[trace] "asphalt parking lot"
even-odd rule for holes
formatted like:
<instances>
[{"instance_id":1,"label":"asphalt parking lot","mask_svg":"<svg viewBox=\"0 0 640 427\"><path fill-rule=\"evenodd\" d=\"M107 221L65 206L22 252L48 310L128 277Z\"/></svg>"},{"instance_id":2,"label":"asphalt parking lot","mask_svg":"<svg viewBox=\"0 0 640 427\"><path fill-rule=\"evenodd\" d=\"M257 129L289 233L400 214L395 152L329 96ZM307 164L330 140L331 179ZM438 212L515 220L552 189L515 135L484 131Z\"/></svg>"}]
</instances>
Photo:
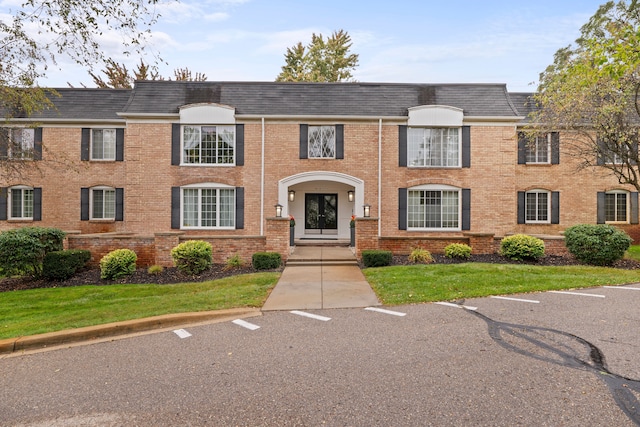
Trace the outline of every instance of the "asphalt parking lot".
<instances>
[{"instance_id":1,"label":"asphalt parking lot","mask_svg":"<svg viewBox=\"0 0 640 427\"><path fill-rule=\"evenodd\" d=\"M611 288L604 287L563 293L542 293L457 301L452 305L428 304L394 307L273 312L240 321L191 326L163 332L0 359L0 425L47 426L88 425L245 425L249 426L286 425L384 426L393 425L581 425L639 425L638 408L640 369L638 327L639 323L640 284Z\"/></svg>"}]
</instances>

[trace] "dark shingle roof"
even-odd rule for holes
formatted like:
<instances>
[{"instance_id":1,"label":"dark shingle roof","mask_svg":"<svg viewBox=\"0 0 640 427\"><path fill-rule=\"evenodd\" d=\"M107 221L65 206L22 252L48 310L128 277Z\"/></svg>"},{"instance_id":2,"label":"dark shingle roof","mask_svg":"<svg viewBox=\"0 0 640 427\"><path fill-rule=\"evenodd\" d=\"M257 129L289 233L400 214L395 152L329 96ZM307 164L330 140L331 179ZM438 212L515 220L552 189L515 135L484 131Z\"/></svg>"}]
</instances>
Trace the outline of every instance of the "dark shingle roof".
<instances>
[{"instance_id":1,"label":"dark shingle roof","mask_svg":"<svg viewBox=\"0 0 640 427\"><path fill-rule=\"evenodd\" d=\"M31 118L43 120L125 120L117 115L117 113L123 111L130 96L133 90L127 89L98 89L76 88L62 88L54 90L61 96L50 95L49 97L55 107L34 114Z\"/></svg>"},{"instance_id":2,"label":"dark shingle roof","mask_svg":"<svg viewBox=\"0 0 640 427\"><path fill-rule=\"evenodd\" d=\"M178 114L180 106L197 103L217 103L235 107L237 115L370 116L406 116L408 108L421 105L446 105L463 109L465 116L515 117L519 115L511 102L504 84L432 84L344 83L287 83L265 82L195 82L173 81L138 81L135 85L131 98L122 112L129 114Z\"/></svg>"},{"instance_id":3,"label":"dark shingle roof","mask_svg":"<svg viewBox=\"0 0 640 427\"><path fill-rule=\"evenodd\" d=\"M532 100L533 93L527 92L510 92L509 95L511 99L513 104L521 116L526 116L530 113L536 110L535 104L533 98Z\"/></svg>"}]
</instances>

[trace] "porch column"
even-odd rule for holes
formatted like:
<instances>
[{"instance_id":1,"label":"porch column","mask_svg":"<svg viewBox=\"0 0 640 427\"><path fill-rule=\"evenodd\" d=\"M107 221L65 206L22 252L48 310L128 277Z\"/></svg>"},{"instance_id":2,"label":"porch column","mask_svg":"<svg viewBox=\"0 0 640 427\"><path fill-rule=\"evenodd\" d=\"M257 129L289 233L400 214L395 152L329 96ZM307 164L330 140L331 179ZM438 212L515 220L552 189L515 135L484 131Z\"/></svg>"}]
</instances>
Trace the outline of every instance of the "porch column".
<instances>
[{"instance_id":1,"label":"porch column","mask_svg":"<svg viewBox=\"0 0 640 427\"><path fill-rule=\"evenodd\" d=\"M361 258L362 250L372 250L379 249L378 228L379 218L368 218L358 217L354 220L356 221L355 232L355 241L356 257Z\"/></svg>"},{"instance_id":2,"label":"porch column","mask_svg":"<svg viewBox=\"0 0 640 427\"><path fill-rule=\"evenodd\" d=\"M269 251L280 253L284 263L287 260L290 252L289 240L290 226L290 221L288 217L271 217L266 219L267 224L266 229L266 250Z\"/></svg>"}]
</instances>

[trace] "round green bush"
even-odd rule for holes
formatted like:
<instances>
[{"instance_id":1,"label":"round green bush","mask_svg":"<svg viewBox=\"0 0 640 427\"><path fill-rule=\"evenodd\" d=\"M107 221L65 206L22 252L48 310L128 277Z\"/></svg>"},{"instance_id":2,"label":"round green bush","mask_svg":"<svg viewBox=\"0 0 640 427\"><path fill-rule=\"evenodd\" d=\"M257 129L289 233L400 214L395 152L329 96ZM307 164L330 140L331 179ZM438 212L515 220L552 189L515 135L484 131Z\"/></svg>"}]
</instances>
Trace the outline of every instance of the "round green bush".
<instances>
[{"instance_id":1,"label":"round green bush","mask_svg":"<svg viewBox=\"0 0 640 427\"><path fill-rule=\"evenodd\" d=\"M565 240L565 244L570 253L581 263L598 266L607 266L622 258L633 240L624 232L610 225L602 224L595 225L585 224L570 227L564 231Z\"/></svg>"},{"instance_id":2,"label":"round green bush","mask_svg":"<svg viewBox=\"0 0 640 427\"><path fill-rule=\"evenodd\" d=\"M101 277L102 279L113 280L133 274L136 269L137 256L134 251L127 249L116 249L103 256L100 261Z\"/></svg>"},{"instance_id":3,"label":"round green bush","mask_svg":"<svg viewBox=\"0 0 640 427\"><path fill-rule=\"evenodd\" d=\"M523 234L516 234L502 239L500 247L500 254L508 259L520 261L525 260L537 260L543 257L545 252L545 248L544 241L535 237Z\"/></svg>"},{"instance_id":4,"label":"round green bush","mask_svg":"<svg viewBox=\"0 0 640 427\"><path fill-rule=\"evenodd\" d=\"M446 257L454 259L469 259L471 255L472 249L468 244L453 243L446 246L444 250L444 253Z\"/></svg>"},{"instance_id":5,"label":"round green bush","mask_svg":"<svg viewBox=\"0 0 640 427\"><path fill-rule=\"evenodd\" d=\"M200 273L211 267L212 263L212 247L210 243L203 241L192 240L181 243L171 250L171 254L175 265L180 271L190 275L195 275Z\"/></svg>"}]
</instances>

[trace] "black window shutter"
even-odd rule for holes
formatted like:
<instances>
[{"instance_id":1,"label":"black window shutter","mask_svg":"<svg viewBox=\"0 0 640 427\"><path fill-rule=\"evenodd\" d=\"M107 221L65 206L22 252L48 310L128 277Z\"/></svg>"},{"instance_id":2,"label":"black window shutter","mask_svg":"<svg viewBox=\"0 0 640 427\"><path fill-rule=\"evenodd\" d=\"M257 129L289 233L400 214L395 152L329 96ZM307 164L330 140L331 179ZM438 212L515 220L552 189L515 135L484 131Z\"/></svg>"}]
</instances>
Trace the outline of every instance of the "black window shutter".
<instances>
[{"instance_id":1,"label":"black window shutter","mask_svg":"<svg viewBox=\"0 0 640 427\"><path fill-rule=\"evenodd\" d=\"M521 191L520 190L517 194L517 223L520 224L524 224L525 222L525 192Z\"/></svg>"},{"instance_id":2,"label":"black window shutter","mask_svg":"<svg viewBox=\"0 0 640 427\"><path fill-rule=\"evenodd\" d=\"M604 154L606 149L606 143L600 139L598 137L597 142L597 165L604 165L605 163L605 158Z\"/></svg>"},{"instance_id":3,"label":"black window shutter","mask_svg":"<svg viewBox=\"0 0 640 427\"><path fill-rule=\"evenodd\" d=\"M42 221L42 188L36 187L38 188L33 188L33 221Z\"/></svg>"},{"instance_id":4,"label":"black window shutter","mask_svg":"<svg viewBox=\"0 0 640 427\"><path fill-rule=\"evenodd\" d=\"M551 193L551 223L554 224L559 224L560 222L560 203L559 199L560 197L560 193L556 191Z\"/></svg>"},{"instance_id":5,"label":"black window shutter","mask_svg":"<svg viewBox=\"0 0 640 427\"><path fill-rule=\"evenodd\" d=\"M43 146L43 130L40 126L34 130L34 160L42 160Z\"/></svg>"},{"instance_id":6,"label":"black window shutter","mask_svg":"<svg viewBox=\"0 0 640 427\"><path fill-rule=\"evenodd\" d=\"M399 125L399 144L398 148L399 156L399 167L407 167L407 131L408 127L405 125Z\"/></svg>"},{"instance_id":7,"label":"black window shutter","mask_svg":"<svg viewBox=\"0 0 640 427\"><path fill-rule=\"evenodd\" d=\"M461 230L470 230L470 217L471 199L470 201L471 195L471 189L462 189L462 223Z\"/></svg>"},{"instance_id":8,"label":"black window shutter","mask_svg":"<svg viewBox=\"0 0 640 427\"><path fill-rule=\"evenodd\" d=\"M0 158L7 158L8 156L9 138L9 129L7 128L0 128Z\"/></svg>"},{"instance_id":9,"label":"black window shutter","mask_svg":"<svg viewBox=\"0 0 640 427\"><path fill-rule=\"evenodd\" d=\"M407 230L407 188L398 188L398 203L399 207L398 226L399 230Z\"/></svg>"},{"instance_id":10,"label":"black window shutter","mask_svg":"<svg viewBox=\"0 0 640 427\"><path fill-rule=\"evenodd\" d=\"M335 125L335 135L336 151L335 156L336 154L336 159L344 159L344 125Z\"/></svg>"},{"instance_id":11,"label":"black window shutter","mask_svg":"<svg viewBox=\"0 0 640 427\"><path fill-rule=\"evenodd\" d=\"M597 195L597 223L599 224L603 224L606 222L605 209L605 192L598 192Z\"/></svg>"},{"instance_id":12,"label":"black window shutter","mask_svg":"<svg viewBox=\"0 0 640 427\"><path fill-rule=\"evenodd\" d=\"M470 135L470 126L462 126L462 168L471 168L471 158Z\"/></svg>"},{"instance_id":13,"label":"black window shutter","mask_svg":"<svg viewBox=\"0 0 640 427\"><path fill-rule=\"evenodd\" d=\"M518 164L526 164L526 149L527 143L526 134L523 132L518 132Z\"/></svg>"},{"instance_id":14,"label":"black window shutter","mask_svg":"<svg viewBox=\"0 0 640 427\"><path fill-rule=\"evenodd\" d=\"M299 158L302 159L307 159L308 157L308 125L306 124L301 124L300 127L300 147Z\"/></svg>"},{"instance_id":15,"label":"black window shutter","mask_svg":"<svg viewBox=\"0 0 640 427\"><path fill-rule=\"evenodd\" d=\"M90 137L91 129L87 128L82 128L81 133L81 160L86 161L90 160Z\"/></svg>"},{"instance_id":16,"label":"black window shutter","mask_svg":"<svg viewBox=\"0 0 640 427\"><path fill-rule=\"evenodd\" d=\"M115 188L116 203L115 220L118 221L123 221L124 205L124 189L122 188Z\"/></svg>"},{"instance_id":17,"label":"black window shutter","mask_svg":"<svg viewBox=\"0 0 640 427\"><path fill-rule=\"evenodd\" d=\"M236 124L236 135L235 158L235 166L244 166L244 124Z\"/></svg>"},{"instance_id":18,"label":"black window shutter","mask_svg":"<svg viewBox=\"0 0 640 427\"><path fill-rule=\"evenodd\" d=\"M236 187L235 192L236 202L236 206L235 229L244 229L244 187Z\"/></svg>"},{"instance_id":19,"label":"black window shutter","mask_svg":"<svg viewBox=\"0 0 640 427\"><path fill-rule=\"evenodd\" d=\"M171 165L180 165L181 157L181 125L178 123L174 123L172 126L171 154Z\"/></svg>"},{"instance_id":20,"label":"black window shutter","mask_svg":"<svg viewBox=\"0 0 640 427\"><path fill-rule=\"evenodd\" d=\"M551 164L559 164L560 162L560 146L559 148L560 140L559 133L557 132L552 132L551 135Z\"/></svg>"},{"instance_id":21,"label":"black window shutter","mask_svg":"<svg viewBox=\"0 0 640 427\"><path fill-rule=\"evenodd\" d=\"M116 131L116 156L115 160L118 161L124 161L124 128L117 128Z\"/></svg>"},{"instance_id":22,"label":"black window shutter","mask_svg":"<svg viewBox=\"0 0 640 427\"><path fill-rule=\"evenodd\" d=\"M90 189L88 188L81 188L81 220L84 221L88 221L89 219L89 195Z\"/></svg>"},{"instance_id":23,"label":"black window shutter","mask_svg":"<svg viewBox=\"0 0 640 427\"><path fill-rule=\"evenodd\" d=\"M180 187L171 187L171 229L180 229L180 198Z\"/></svg>"},{"instance_id":24,"label":"black window shutter","mask_svg":"<svg viewBox=\"0 0 640 427\"><path fill-rule=\"evenodd\" d=\"M0 187L0 220L7 220L8 208L7 204L8 202L8 188L4 187Z\"/></svg>"},{"instance_id":25,"label":"black window shutter","mask_svg":"<svg viewBox=\"0 0 640 427\"><path fill-rule=\"evenodd\" d=\"M637 224L639 223L639 219L638 198L638 192L631 192L630 195L630 213L631 217L630 220L630 224Z\"/></svg>"}]
</instances>

